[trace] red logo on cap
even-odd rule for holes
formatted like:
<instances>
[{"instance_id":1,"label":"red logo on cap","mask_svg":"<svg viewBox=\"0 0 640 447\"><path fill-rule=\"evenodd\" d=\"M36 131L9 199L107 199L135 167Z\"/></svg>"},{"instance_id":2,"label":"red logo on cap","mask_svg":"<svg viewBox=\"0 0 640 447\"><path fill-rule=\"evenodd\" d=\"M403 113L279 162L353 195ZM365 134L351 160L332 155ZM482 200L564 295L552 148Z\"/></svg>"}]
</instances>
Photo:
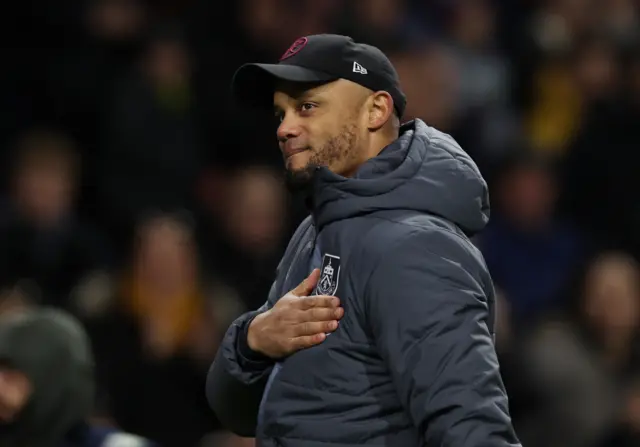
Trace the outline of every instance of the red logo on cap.
<instances>
[{"instance_id":1,"label":"red logo on cap","mask_svg":"<svg viewBox=\"0 0 640 447\"><path fill-rule=\"evenodd\" d=\"M301 38L297 39L281 57L280 60L281 61L290 57L294 55L304 48L308 42L308 40L305 36Z\"/></svg>"}]
</instances>

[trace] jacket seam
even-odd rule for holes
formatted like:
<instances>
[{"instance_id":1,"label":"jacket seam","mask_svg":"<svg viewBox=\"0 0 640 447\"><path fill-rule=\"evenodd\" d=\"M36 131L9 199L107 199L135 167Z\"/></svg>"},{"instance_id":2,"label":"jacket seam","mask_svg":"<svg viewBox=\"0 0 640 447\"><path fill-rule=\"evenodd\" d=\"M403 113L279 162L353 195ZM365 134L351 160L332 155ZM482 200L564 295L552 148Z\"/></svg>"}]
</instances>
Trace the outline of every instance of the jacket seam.
<instances>
[{"instance_id":1,"label":"jacket seam","mask_svg":"<svg viewBox=\"0 0 640 447\"><path fill-rule=\"evenodd\" d=\"M426 139L428 145L439 148L446 152L449 157L466 170L472 171L473 173L477 174L471 165L464 162L466 158L457 156L446 146L451 145L455 145L459 147L459 145L454 139L454 143L440 137L433 135L429 132L428 132L421 137Z\"/></svg>"},{"instance_id":2,"label":"jacket seam","mask_svg":"<svg viewBox=\"0 0 640 447\"><path fill-rule=\"evenodd\" d=\"M368 218L372 219L376 219L395 224L410 227L415 229L413 232L409 233L411 235L415 233L422 232L427 232L431 231L438 232L445 232L454 236L463 243L467 243L467 239L462 236L454 231L447 228L442 228L432 229L405 222L393 220L386 218L378 216L369 216ZM432 215L445 221L446 219L438 217L437 215ZM436 254L435 252L431 254Z\"/></svg>"}]
</instances>

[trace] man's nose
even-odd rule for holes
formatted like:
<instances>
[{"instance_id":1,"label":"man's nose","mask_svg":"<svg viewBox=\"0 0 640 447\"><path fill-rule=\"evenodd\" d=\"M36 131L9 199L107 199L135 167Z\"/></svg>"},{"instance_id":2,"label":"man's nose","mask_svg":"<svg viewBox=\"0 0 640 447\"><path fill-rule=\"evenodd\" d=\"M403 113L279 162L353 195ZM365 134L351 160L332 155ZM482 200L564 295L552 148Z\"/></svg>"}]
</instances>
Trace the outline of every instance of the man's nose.
<instances>
[{"instance_id":1,"label":"man's nose","mask_svg":"<svg viewBox=\"0 0 640 447\"><path fill-rule=\"evenodd\" d=\"M301 133L300 126L297 120L290 115L284 117L281 122L277 130L277 137L279 142L284 142L292 138L298 137Z\"/></svg>"}]
</instances>

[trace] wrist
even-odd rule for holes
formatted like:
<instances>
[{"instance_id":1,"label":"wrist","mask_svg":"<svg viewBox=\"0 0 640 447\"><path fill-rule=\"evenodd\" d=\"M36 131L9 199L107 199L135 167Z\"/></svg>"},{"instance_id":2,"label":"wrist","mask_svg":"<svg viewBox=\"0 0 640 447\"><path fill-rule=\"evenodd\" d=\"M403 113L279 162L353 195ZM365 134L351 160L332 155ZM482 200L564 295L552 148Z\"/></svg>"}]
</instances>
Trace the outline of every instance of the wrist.
<instances>
[{"instance_id":1,"label":"wrist","mask_svg":"<svg viewBox=\"0 0 640 447\"><path fill-rule=\"evenodd\" d=\"M246 330L246 335L247 347L254 353L260 355L264 355L259 347L259 342L256 336L256 322L260 323L259 322L263 315L261 312L248 322Z\"/></svg>"},{"instance_id":2,"label":"wrist","mask_svg":"<svg viewBox=\"0 0 640 447\"><path fill-rule=\"evenodd\" d=\"M237 339L237 348L240 356L243 360L243 362L248 362L248 364L259 364L270 363L272 360L264 354L262 354L256 344L255 338L255 326L251 333L252 334L250 346L249 339L249 329L254 320L260 316L260 314L258 314L245 323L245 325Z\"/></svg>"}]
</instances>

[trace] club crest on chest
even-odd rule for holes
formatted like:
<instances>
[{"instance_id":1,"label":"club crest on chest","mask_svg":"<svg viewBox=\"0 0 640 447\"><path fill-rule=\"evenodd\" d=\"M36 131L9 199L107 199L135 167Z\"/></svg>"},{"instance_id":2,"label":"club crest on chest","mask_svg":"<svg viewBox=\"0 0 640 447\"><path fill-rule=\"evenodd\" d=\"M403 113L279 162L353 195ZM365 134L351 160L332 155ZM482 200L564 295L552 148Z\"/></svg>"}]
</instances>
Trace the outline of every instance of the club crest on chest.
<instances>
[{"instance_id":1,"label":"club crest on chest","mask_svg":"<svg viewBox=\"0 0 640 447\"><path fill-rule=\"evenodd\" d=\"M316 295L334 295L338 288L340 272L340 258L341 257L329 254L324 254L320 271L320 278L317 284L316 291Z\"/></svg>"}]
</instances>

